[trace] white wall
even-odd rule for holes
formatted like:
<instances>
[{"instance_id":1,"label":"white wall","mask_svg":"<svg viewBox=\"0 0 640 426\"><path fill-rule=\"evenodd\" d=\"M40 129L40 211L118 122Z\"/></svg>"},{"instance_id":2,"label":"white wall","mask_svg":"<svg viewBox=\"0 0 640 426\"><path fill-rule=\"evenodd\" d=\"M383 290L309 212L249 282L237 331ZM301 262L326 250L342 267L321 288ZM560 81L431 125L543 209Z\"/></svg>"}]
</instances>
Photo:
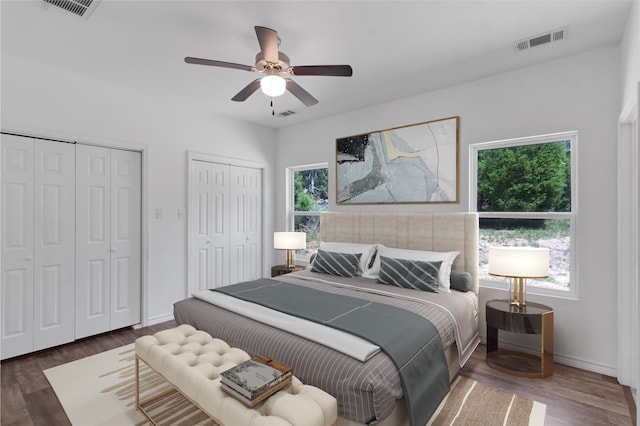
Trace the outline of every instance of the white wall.
<instances>
[{"instance_id":1,"label":"white wall","mask_svg":"<svg viewBox=\"0 0 640 426\"><path fill-rule=\"evenodd\" d=\"M621 43L621 117L624 121L626 115L635 103L636 124L637 134L635 140L640 140L640 129L637 125L638 103L640 96L640 1L634 0L631 7ZM620 340L618 346L621 351L619 355L620 361L619 379L634 386L632 391L637 403L637 384L640 380L640 366L638 350L638 344L640 336L637 331L635 336L627 335L633 333L634 327L638 330L637 319L637 314L640 307L640 292L638 292L638 281L626 283L621 282L622 289L620 307ZM636 167L635 173L638 177L637 164L637 147L624 146L634 138L621 138L620 158L631 155L632 160L625 158L619 169L619 173L622 180L634 175L632 171L626 169ZM619 199L621 217L631 219L638 223L637 210L638 206L633 207L627 199L632 197ZM637 235L622 234L620 238L621 247L628 247L626 243L638 247ZM632 263L627 268L620 271L622 278L637 276L633 271L634 267ZM636 295L635 306L630 308L625 304L624 297L635 293ZM635 257L635 271L638 270L639 258ZM635 367L636 377L630 377L633 373ZM637 412L638 420L640 422L640 412ZM631 321L624 316L631 315ZM624 188L628 184L624 183L620 186ZM621 226L625 225L625 221L621 221ZM634 185L629 187L633 191ZM631 322L635 316L635 323ZM634 255L630 254L629 259Z\"/></svg>"},{"instance_id":2,"label":"white wall","mask_svg":"<svg viewBox=\"0 0 640 426\"><path fill-rule=\"evenodd\" d=\"M578 273L574 284L579 286L579 301L533 295L527 299L551 305L555 310L555 360L615 376L617 358L615 329L616 323L616 152L617 120L620 102L620 54L618 46L610 46L563 59L541 64L434 92L279 130L277 134L277 161L276 188L284 188L284 167L326 161L330 163L330 210L364 209L374 211L402 210L468 211L468 145L472 143L574 130L579 130L578 153L579 164L577 241L578 247ZM460 115L460 204L442 205L372 205L356 207L335 205L335 138L446 117ZM285 203L283 191L276 191L276 226L285 226ZM500 290L482 289L480 295L481 307L487 300L506 297ZM480 333L486 332L482 321Z\"/></svg>"},{"instance_id":3,"label":"white wall","mask_svg":"<svg viewBox=\"0 0 640 426\"><path fill-rule=\"evenodd\" d=\"M640 81L640 0L633 0L627 22L621 43L622 85L621 90L622 95L621 110L628 106L629 102L637 97L638 85Z\"/></svg>"},{"instance_id":4,"label":"white wall","mask_svg":"<svg viewBox=\"0 0 640 426\"><path fill-rule=\"evenodd\" d=\"M273 230L273 209L269 195L273 189L274 131L233 120L210 116L166 100L145 98L136 93L56 69L47 68L3 54L2 69L1 127L3 131L9 130L24 133L105 145L145 150L146 197L142 202L148 207L144 219L148 224L148 248L147 254L148 270L148 305L142 307L147 321L154 322L172 316L172 304L186 295L186 216L178 219L178 209L187 212L187 150L231 157L237 157L265 164L265 198L264 235L269 236ZM272 262L271 239L264 238L265 274ZM156 219L155 209L163 209L163 219Z\"/></svg>"}]
</instances>

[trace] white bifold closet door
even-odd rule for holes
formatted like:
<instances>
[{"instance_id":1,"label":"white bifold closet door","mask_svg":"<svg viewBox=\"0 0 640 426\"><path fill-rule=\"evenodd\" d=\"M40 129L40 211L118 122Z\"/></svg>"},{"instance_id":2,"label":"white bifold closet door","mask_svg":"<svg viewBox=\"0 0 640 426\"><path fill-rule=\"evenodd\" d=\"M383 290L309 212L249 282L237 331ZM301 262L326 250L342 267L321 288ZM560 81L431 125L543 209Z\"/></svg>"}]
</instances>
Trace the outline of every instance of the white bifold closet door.
<instances>
[{"instance_id":1,"label":"white bifold closet door","mask_svg":"<svg viewBox=\"0 0 640 426\"><path fill-rule=\"evenodd\" d=\"M10 135L2 135L2 329L2 359L73 341L75 336L74 329L75 218L75 170L74 166L75 148L73 144L34 139Z\"/></svg>"},{"instance_id":2,"label":"white bifold closet door","mask_svg":"<svg viewBox=\"0 0 640 426\"><path fill-rule=\"evenodd\" d=\"M261 277L262 261L262 169L253 168L196 160L192 160L191 168L190 209L190 236L191 244L189 264L190 268L189 292L224 286Z\"/></svg>"},{"instance_id":3,"label":"white bifold closet door","mask_svg":"<svg viewBox=\"0 0 640 426\"><path fill-rule=\"evenodd\" d=\"M261 244L262 222L262 170L234 166L230 166L230 233L229 237L230 257L230 284L260 278L261 274L262 255Z\"/></svg>"},{"instance_id":4,"label":"white bifold closet door","mask_svg":"<svg viewBox=\"0 0 640 426\"><path fill-rule=\"evenodd\" d=\"M140 322L141 264L141 153L135 152L82 145L78 145L76 155L76 181L77 213L76 240L77 254L76 277L76 339L135 324Z\"/></svg>"}]
</instances>

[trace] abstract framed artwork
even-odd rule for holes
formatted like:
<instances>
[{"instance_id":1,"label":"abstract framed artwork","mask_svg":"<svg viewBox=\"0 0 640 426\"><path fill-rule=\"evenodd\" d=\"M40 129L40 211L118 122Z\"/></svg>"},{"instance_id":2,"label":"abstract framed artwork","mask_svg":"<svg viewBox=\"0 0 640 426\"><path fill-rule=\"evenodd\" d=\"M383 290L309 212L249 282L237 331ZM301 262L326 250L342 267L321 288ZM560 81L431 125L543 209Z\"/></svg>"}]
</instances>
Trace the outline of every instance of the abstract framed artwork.
<instances>
[{"instance_id":1,"label":"abstract framed artwork","mask_svg":"<svg viewBox=\"0 0 640 426\"><path fill-rule=\"evenodd\" d=\"M336 139L336 204L432 203L459 203L459 116L441 119Z\"/></svg>"}]
</instances>

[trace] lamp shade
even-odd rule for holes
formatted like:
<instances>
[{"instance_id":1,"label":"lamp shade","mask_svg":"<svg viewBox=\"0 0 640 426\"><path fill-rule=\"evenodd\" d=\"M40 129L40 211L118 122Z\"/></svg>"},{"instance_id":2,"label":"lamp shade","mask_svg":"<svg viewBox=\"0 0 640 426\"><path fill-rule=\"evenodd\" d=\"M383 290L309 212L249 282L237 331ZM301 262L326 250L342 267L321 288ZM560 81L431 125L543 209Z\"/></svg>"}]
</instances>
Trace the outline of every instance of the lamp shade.
<instances>
[{"instance_id":1,"label":"lamp shade","mask_svg":"<svg viewBox=\"0 0 640 426\"><path fill-rule=\"evenodd\" d=\"M489 247L489 274L498 276L509 277L534 278L543 278L549 276L549 249L545 248L523 247Z\"/></svg>"},{"instance_id":2,"label":"lamp shade","mask_svg":"<svg viewBox=\"0 0 640 426\"><path fill-rule=\"evenodd\" d=\"M291 250L306 249L306 233L302 232L274 232L274 249Z\"/></svg>"},{"instance_id":3,"label":"lamp shade","mask_svg":"<svg viewBox=\"0 0 640 426\"><path fill-rule=\"evenodd\" d=\"M267 75L261 79L260 83L262 92L266 95L271 97L275 97L280 96L286 91L286 83L285 79L278 75Z\"/></svg>"}]
</instances>

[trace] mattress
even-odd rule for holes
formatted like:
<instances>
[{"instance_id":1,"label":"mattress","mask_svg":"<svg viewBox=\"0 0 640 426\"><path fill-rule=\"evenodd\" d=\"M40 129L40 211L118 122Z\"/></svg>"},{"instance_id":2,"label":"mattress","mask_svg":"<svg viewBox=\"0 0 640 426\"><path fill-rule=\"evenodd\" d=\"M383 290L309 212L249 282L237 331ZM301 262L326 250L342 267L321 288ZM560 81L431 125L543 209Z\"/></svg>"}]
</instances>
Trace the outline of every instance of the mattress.
<instances>
[{"instance_id":1,"label":"mattress","mask_svg":"<svg viewBox=\"0 0 640 426\"><path fill-rule=\"evenodd\" d=\"M337 397L339 415L354 422L368 424L380 421L390 415L403 395L399 374L390 358L381 351L366 361L362 362L329 347L300 336L288 333L286 329L273 327L218 307L194 297L177 302L174 306L174 315L178 324L188 323L252 354L266 354L292 366L295 375L304 382L320 388ZM477 296L472 292L431 293L383 285L366 278L345 278L319 274L306 270L277 277L278 280L333 293L357 297L406 309L430 320L436 328L448 353L455 352L461 354L448 369L455 371L463 364L478 344L477 313L478 307ZM458 351L450 351L453 346Z\"/></svg>"}]
</instances>

